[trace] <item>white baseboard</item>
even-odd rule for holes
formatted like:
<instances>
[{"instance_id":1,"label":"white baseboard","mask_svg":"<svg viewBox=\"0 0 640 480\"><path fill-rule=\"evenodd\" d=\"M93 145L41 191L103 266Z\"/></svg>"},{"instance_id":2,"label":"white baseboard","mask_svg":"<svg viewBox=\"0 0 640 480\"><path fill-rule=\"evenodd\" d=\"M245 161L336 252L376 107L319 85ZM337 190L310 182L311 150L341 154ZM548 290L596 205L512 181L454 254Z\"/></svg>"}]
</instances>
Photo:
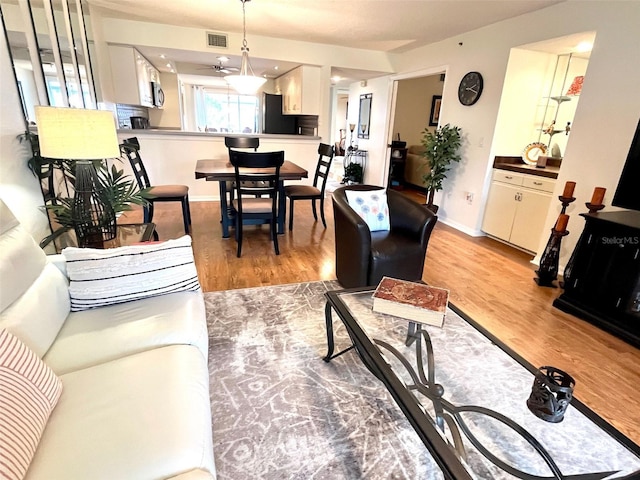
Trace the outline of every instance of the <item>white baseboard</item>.
<instances>
[{"instance_id":1,"label":"white baseboard","mask_svg":"<svg viewBox=\"0 0 640 480\"><path fill-rule=\"evenodd\" d=\"M212 196L208 195L204 196L193 196L195 197L190 196L189 201L192 202L213 201L219 201L220 199L219 195Z\"/></svg>"},{"instance_id":2,"label":"white baseboard","mask_svg":"<svg viewBox=\"0 0 640 480\"><path fill-rule=\"evenodd\" d=\"M438 217L438 221L442 222L442 223L458 230L468 235L473 237L477 237L486 236L486 234L480 230L472 229L464 225L454 221L449 220L445 218Z\"/></svg>"}]
</instances>

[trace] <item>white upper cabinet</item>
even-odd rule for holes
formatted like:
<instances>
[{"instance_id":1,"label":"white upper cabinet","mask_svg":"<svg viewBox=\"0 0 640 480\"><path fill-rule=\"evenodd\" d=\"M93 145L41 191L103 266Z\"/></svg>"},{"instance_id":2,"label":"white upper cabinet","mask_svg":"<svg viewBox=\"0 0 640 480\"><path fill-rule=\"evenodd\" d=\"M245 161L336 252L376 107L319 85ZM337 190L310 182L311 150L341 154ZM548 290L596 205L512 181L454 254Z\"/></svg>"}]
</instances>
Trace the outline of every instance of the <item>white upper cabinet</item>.
<instances>
[{"instance_id":1,"label":"white upper cabinet","mask_svg":"<svg viewBox=\"0 0 640 480\"><path fill-rule=\"evenodd\" d=\"M110 45L109 50L111 63L112 77L115 99L115 103L152 107L153 103L151 81L159 82L159 71L145 58L135 49L131 47Z\"/></svg>"},{"instance_id":2,"label":"white upper cabinet","mask_svg":"<svg viewBox=\"0 0 640 480\"><path fill-rule=\"evenodd\" d=\"M279 77L275 81L276 93L283 96L283 114L302 115L319 115L320 109L320 96L321 72L320 67L304 65L296 68Z\"/></svg>"}]
</instances>

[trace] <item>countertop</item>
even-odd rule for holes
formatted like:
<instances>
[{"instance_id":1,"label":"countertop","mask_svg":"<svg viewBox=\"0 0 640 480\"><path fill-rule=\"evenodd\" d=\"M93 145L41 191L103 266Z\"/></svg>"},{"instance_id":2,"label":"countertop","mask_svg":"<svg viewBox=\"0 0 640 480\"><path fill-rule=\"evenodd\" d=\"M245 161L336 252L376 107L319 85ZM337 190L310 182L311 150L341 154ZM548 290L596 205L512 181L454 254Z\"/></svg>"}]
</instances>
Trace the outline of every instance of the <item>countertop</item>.
<instances>
[{"instance_id":1,"label":"countertop","mask_svg":"<svg viewBox=\"0 0 640 480\"><path fill-rule=\"evenodd\" d=\"M134 136L141 135L154 135L177 136L192 136L218 138L222 139L226 136L248 136L262 138L266 139L271 138L281 140L289 140L312 141L317 142L321 140L320 136L300 135L268 134L260 133L252 133L248 134L234 133L185 131L174 129L160 129L156 128L144 129L138 129L122 128L117 130L118 134Z\"/></svg>"},{"instance_id":2,"label":"countertop","mask_svg":"<svg viewBox=\"0 0 640 480\"><path fill-rule=\"evenodd\" d=\"M561 159L549 158L547 166L543 168L539 168L535 165L525 164L521 157L501 156L495 156L494 161L493 168L498 169L512 171L525 174L533 175L555 179L557 179L560 168Z\"/></svg>"}]
</instances>

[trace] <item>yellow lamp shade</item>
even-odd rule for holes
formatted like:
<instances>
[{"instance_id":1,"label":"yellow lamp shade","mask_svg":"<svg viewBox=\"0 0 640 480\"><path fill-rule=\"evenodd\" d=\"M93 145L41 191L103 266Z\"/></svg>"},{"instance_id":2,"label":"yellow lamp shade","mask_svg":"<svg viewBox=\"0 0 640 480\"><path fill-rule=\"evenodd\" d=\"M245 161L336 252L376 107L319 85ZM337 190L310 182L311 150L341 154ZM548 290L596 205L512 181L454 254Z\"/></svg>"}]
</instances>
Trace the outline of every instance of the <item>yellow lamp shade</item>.
<instances>
[{"instance_id":1,"label":"yellow lamp shade","mask_svg":"<svg viewBox=\"0 0 640 480\"><path fill-rule=\"evenodd\" d=\"M35 106L35 112L41 157L76 160L91 160L120 157L120 153L114 117L111 111Z\"/></svg>"}]
</instances>

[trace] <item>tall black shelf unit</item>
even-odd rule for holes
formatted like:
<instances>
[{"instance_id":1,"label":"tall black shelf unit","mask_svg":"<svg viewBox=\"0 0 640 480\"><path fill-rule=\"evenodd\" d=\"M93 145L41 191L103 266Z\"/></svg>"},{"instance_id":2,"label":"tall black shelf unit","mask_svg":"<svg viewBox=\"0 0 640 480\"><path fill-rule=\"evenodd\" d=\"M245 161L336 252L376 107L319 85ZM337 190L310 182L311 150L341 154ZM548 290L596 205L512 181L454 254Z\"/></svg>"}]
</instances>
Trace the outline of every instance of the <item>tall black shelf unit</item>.
<instances>
[{"instance_id":1,"label":"tall black shelf unit","mask_svg":"<svg viewBox=\"0 0 640 480\"><path fill-rule=\"evenodd\" d=\"M586 213L580 215L586 219L585 226L565 273L564 292L552 303L555 307L584 319L614 334L640 348L640 211L616 211L614 212Z\"/></svg>"}]
</instances>

